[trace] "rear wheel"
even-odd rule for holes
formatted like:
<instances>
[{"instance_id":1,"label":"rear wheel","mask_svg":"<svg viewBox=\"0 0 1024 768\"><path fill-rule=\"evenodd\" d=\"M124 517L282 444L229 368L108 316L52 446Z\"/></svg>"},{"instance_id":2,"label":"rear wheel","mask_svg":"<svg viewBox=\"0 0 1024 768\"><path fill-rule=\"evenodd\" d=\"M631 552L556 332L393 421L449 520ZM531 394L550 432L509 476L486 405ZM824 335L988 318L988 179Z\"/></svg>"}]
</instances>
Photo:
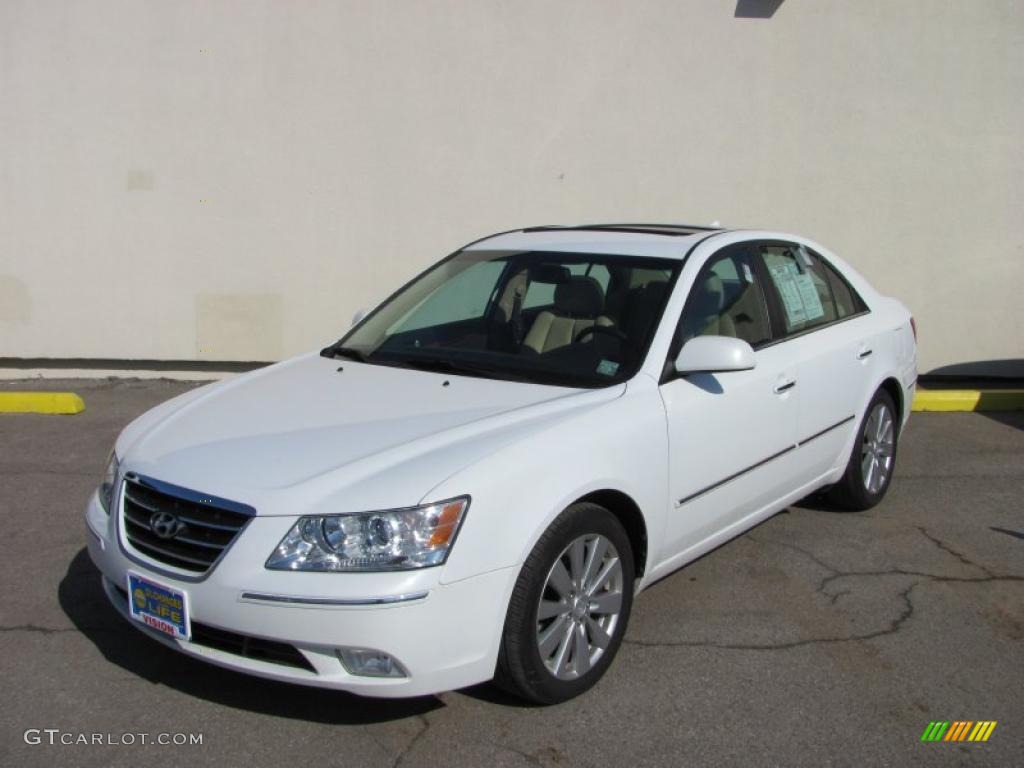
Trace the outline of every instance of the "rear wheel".
<instances>
[{"instance_id":1,"label":"rear wheel","mask_svg":"<svg viewBox=\"0 0 1024 768\"><path fill-rule=\"evenodd\" d=\"M620 645L631 610L634 581L634 564L629 540L620 522L605 507L581 502L567 508L543 534L523 566L513 592L506 619L495 681L508 691L537 703L552 704L578 696L596 683L610 665Z\"/></svg>"},{"instance_id":2,"label":"rear wheel","mask_svg":"<svg viewBox=\"0 0 1024 768\"><path fill-rule=\"evenodd\" d=\"M853 511L867 510L880 502L888 489L895 467L898 432L895 405L889 392L879 389L868 406L843 477L828 493L829 500L841 507Z\"/></svg>"}]
</instances>

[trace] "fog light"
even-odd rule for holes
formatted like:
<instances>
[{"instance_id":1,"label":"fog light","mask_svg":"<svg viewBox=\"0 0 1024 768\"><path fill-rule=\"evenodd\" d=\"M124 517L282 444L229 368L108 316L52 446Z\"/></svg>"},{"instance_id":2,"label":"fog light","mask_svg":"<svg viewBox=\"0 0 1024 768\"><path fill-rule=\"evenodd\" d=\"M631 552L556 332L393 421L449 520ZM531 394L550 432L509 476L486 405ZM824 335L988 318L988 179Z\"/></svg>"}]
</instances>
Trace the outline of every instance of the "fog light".
<instances>
[{"instance_id":1,"label":"fog light","mask_svg":"<svg viewBox=\"0 0 1024 768\"><path fill-rule=\"evenodd\" d=\"M374 677L406 677L407 673L399 662L386 653L372 649L358 648L338 648L337 653L339 658L346 670L352 675Z\"/></svg>"}]
</instances>

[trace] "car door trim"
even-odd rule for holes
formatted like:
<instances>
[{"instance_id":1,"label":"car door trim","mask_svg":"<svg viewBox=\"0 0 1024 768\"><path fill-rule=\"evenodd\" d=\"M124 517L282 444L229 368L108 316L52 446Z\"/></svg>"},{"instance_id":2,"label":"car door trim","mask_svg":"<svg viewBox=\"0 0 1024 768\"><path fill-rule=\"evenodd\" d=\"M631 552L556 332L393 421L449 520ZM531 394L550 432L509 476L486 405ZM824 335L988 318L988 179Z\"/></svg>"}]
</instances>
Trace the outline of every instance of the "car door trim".
<instances>
[{"instance_id":1,"label":"car door trim","mask_svg":"<svg viewBox=\"0 0 1024 768\"><path fill-rule=\"evenodd\" d=\"M727 477L701 489L677 501L674 505L678 508L736 479L771 462L815 440L855 419L855 415L851 415L804 439Z\"/></svg>"},{"instance_id":2,"label":"car door trim","mask_svg":"<svg viewBox=\"0 0 1024 768\"><path fill-rule=\"evenodd\" d=\"M796 449L797 445L792 445L739 471L690 495L683 498L676 502L676 506L680 507L742 476L771 462Z\"/></svg>"},{"instance_id":3,"label":"car door trim","mask_svg":"<svg viewBox=\"0 0 1024 768\"><path fill-rule=\"evenodd\" d=\"M856 418L854 414L849 416L822 430L798 442L796 447L801 447L823 436L829 432L840 427Z\"/></svg>"}]
</instances>

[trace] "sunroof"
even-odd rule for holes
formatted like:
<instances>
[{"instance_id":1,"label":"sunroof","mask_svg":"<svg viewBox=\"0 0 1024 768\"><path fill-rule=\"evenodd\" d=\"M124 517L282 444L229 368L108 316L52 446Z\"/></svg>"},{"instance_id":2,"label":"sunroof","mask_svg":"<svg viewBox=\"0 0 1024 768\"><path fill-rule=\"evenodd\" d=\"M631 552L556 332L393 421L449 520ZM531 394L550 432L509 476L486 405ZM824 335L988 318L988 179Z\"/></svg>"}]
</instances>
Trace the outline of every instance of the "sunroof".
<instances>
[{"instance_id":1,"label":"sunroof","mask_svg":"<svg viewBox=\"0 0 1024 768\"><path fill-rule=\"evenodd\" d=\"M550 225L525 228L523 232L558 231L599 231L665 235L666 236L686 236L706 231L713 231L718 228L692 225L658 224L628 223L615 223L611 224L567 225Z\"/></svg>"}]
</instances>

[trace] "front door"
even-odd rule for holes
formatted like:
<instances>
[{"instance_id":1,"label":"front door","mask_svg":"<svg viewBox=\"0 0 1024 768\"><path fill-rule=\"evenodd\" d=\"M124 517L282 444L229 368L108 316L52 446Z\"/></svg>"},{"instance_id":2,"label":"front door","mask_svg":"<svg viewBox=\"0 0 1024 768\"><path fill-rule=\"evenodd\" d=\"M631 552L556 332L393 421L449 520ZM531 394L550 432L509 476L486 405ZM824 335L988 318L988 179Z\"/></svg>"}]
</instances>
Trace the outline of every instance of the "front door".
<instances>
[{"instance_id":1,"label":"front door","mask_svg":"<svg viewBox=\"0 0 1024 768\"><path fill-rule=\"evenodd\" d=\"M661 391L667 414L671 505L667 530L669 551L680 560L741 531L745 520L794 488L798 389L795 367L784 345L771 345L772 333L763 285L764 276L752 248L745 243L727 247L710 257L695 282L684 307L672 352L672 359L687 339L705 334L739 337L755 348L756 365L753 370L678 376L662 384Z\"/></svg>"}]
</instances>

